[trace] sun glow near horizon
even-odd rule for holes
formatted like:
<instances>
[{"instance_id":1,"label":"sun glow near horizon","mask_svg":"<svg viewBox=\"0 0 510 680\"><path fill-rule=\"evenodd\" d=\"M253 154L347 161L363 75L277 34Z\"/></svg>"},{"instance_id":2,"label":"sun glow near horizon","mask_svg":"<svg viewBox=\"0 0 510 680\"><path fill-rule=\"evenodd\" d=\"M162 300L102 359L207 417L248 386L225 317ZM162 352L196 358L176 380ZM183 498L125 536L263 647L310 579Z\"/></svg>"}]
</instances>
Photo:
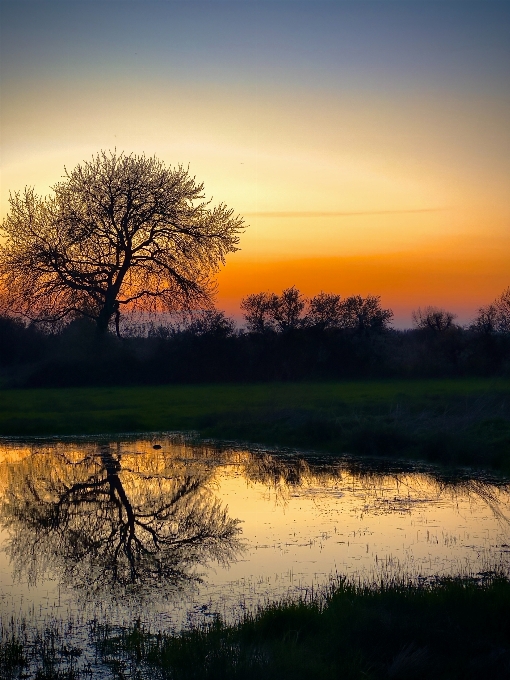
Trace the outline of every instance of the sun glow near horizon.
<instances>
[{"instance_id":1,"label":"sun glow near horizon","mask_svg":"<svg viewBox=\"0 0 510 680\"><path fill-rule=\"evenodd\" d=\"M404 320L420 304L447 306L464 319L510 284L510 76L503 66L510 52L510 12L502 6L413 3L305 3L270 7L261 3L129 3L68 3L51 0L43 9L34 2L2 3L1 217L8 211L8 193L28 185L45 195L68 169L103 149L155 155L169 165L187 164L215 203L223 202L245 218L248 227L241 238L241 251L229 256L218 278L218 306L238 315L240 298L248 293L297 285L307 296L325 290L343 294L376 294Z\"/></svg>"}]
</instances>

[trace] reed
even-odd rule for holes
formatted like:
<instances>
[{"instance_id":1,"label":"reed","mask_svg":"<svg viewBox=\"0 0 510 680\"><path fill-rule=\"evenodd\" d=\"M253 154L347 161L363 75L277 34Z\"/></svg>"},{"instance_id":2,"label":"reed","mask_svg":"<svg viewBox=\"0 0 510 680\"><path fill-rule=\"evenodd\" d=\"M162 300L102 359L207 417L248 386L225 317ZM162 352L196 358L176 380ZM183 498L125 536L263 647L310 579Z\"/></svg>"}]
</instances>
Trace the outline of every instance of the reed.
<instances>
[{"instance_id":1,"label":"reed","mask_svg":"<svg viewBox=\"0 0 510 680\"><path fill-rule=\"evenodd\" d=\"M322 592L308 595L299 600L269 604L232 625L227 625L218 618L207 624L196 625L179 633L156 633L145 629L139 620L124 629L92 625L90 635L96 651L96 668L79 661L80 650L68 647L64 631L39 635L39 645L31 644L27 636L13 632L1 635L0 656L5 680L24 677L39 680L80 680L100 671L103 678L171 678L175 680L267 680L334 679L358 680L369 678L375 680L433 678L440 680L503 680L510 676L510 581L502 575L490 573L476 577L437 579L427 582L385 581L369 585L351 583L342 579Z\"/></svg>"}]
</instances>

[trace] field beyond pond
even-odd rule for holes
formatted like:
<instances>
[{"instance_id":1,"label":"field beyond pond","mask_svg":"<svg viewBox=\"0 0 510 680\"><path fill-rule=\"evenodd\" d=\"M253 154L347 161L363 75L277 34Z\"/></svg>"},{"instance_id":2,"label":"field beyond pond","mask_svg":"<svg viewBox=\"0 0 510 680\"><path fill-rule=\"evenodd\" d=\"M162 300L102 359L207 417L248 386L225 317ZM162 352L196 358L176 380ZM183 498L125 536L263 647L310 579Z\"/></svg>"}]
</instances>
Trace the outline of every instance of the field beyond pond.
<instances>
[{"instance_id":1,"label":"field beyond pond","mask_svg":"<svg viewBox=\"0 0 510 680\"><path fill-rule=\"evenodd\" d=\"M0 390L0 436L96 435L105 433L192 430L204 437L243 440L266 445L278 445L345 454L420 459L450 465L468 465L510 472L510 380L482 379L365 381L318 383L286 383L158 386L154 387Z\"/></svg>"}]
</instances>

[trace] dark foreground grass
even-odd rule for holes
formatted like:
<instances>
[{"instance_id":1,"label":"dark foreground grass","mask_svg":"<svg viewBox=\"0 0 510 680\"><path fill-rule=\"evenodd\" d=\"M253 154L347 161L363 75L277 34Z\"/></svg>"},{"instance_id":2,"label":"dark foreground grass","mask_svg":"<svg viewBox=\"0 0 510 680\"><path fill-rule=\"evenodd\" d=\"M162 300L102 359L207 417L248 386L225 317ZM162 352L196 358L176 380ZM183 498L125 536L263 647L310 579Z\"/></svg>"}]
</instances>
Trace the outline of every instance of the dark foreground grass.
<instances>
[{"instance_id":1,"label":"dark foreground grass","mask_svg":"<svg viewBox=\"0 0 510 680\"><path fill-rule=\"evenodd\" d=\"M314 449L342 454L414 458L452 465L464 464L510 472L510 380L459 379L452 380L366 381L335 383L294 383L140 387L19 390L0 390L0 435L11 436L111 434L123 432L194 430L203 436Z\"/></svg>"},{"instance_id":2,"label":"dark foreground grass","mask_svg":"<svg viewBox=\"0 0 510 680\"><path fill-rule=\"evenodd\" d=\"M235 626L226 626L219 621L178 634L153 634L136 624L120 633L103 628L95 631L95 642L101 663L111 671L111 677L125 678L158 677L179 680L233 680L388 679L501 680L510 678L510 582L504 577L492 577L481 583L468 579L443 580L429 585L388 584L364 588L342 583L325 595L304 601L270 605ZM32 670L35 676L34 653L15 640L3 639L0 659L12 658L5 679L15 678L32 653ZM41 679L86 677L87 670L81 672L79 663L50 661L46 649L46 663L39 665ZM58 656L58 645L54 646L54 656Z\"/></svg>"}]
</instances>

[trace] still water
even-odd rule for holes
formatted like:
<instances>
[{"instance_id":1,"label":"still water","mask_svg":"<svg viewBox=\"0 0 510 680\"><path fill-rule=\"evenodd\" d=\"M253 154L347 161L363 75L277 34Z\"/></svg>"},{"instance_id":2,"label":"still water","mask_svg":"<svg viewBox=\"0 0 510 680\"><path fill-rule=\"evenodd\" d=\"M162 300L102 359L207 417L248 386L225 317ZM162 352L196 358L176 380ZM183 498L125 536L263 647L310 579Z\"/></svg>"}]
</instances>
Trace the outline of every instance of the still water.
<instances>
[{"instance_id":1,"label":"still water","mask_svg":"<svg viewBox=\"0 0 510 680\"><path fill-rule=\"evenodd\" d=\"M460 574L479 574L495 568L508 570L510 550L510 487L501 481L468 476L448 477L436 470L370 462L197 442L185 437L167 435L142 439L63 441L3 441L0 445L0 614L3 619L27 620L33 625L58 620L85 626L92 619L122 624L139 617L153 629L175 629L218 613L231 620L267 601L311 593L342 576L369 582L385 577L421 579Z\"/></svg>"}]
</instances>

